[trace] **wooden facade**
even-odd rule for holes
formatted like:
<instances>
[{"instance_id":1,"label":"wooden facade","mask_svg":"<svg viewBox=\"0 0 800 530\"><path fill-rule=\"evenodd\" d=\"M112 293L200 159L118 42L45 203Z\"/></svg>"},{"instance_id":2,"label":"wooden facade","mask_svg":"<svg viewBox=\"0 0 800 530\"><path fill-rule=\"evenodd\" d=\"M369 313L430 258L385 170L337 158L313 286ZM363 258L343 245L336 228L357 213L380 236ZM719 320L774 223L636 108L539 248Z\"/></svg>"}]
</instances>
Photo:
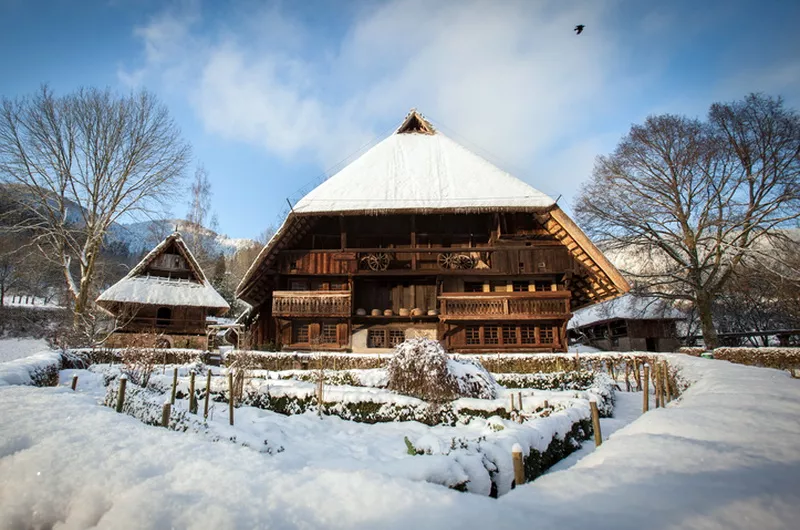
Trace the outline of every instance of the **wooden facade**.
<instances>
[{"instance_id":1,"label":"wooden facade","mask_svg":"<svg viewBox=\"0 0 800 530\"><path fill-rule=\"evenodd\" d=\"M276 247L251 285L241 296L257 308L258 318L254 324L257 343L276 343L288 350L378 351L392 347L407 337L420 335L438 337L449 351L566 351L566 325L574 309L620 292L587 254L576 253L549 214L501 213L319 216L298 218L295 226Z\"/></svg>"},{"instance_id":2,"label":"wooden facade","mask_svg":"<svg viewBox=\"0 0 800 530\"><path fill-rule=\"evenodd\" d=\"M409 337L424 336L440 340L447 350L458 352L567 351L566 325L575 309L618 296L629 289L628 283L551 199L447 139L441 138L429 123L413 111L397 132L301 200L249 269L236 294L254 307L250 331L256 345L275 344L286 350L386 351ZM468 199L463 196L486 192L494 195ZM391 199L372 198L392 193Z\"/></svg>"}]
</instances>

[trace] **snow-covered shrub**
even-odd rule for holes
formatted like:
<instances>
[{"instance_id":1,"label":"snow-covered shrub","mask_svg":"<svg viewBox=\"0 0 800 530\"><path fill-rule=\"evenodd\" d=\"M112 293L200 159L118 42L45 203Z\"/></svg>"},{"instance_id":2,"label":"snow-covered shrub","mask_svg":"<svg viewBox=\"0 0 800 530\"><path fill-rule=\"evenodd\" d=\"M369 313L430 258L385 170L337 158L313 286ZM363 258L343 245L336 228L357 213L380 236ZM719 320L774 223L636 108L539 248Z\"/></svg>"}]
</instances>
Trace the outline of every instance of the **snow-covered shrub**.
<instances>
[{"instance_id":1,"label":"snow-covered shrub","mask_svg":"<svg viewBox=\"0 0 800 530\"><path fill-rule=\"evenodd\" d=\"M406 395L412 396L430 402L439 403L452 400L459 397L459 386L455 376L450 371L448 364L449 359L439 342L431 339L423 338L413 338L405 341L396 347L394 355L390 360L387 366L388 378L388 389Z\"/></svg>"},{"instance_id":2,"label":"snow-covered shrub","mask_svg":"<svg viewBox=\"0 0 800 530\"><path fill-rule=\"evenodd\" d=\"M0 386L13 385L54 386L58 384L59 374L61 367L61 356L59 352L51 351L44 351L28 357L0 363Z\"/></svg>"},{"instance_id":3,"label":"snow-covered shrub","mask_svg":"<svg viewBox=\"0 0 800 530\"><path fill-rule=\"evenodd\" d=\"M129 380L133 383L142 387L146 387L152 373L156 366L161 360L163 356L157 349L145 347L129 347L122 351L121 358L123 365L122 372L127 375Z\"/></svg>"},{"instance_id":4,"label":"snow-covered shrub","mask_svg":"<svg viewBox=\"0 0 800 530\"><path fill-rule=\"evenodd\" d=\"M496 374L495 377L498 383L507 388L528 388L542 390L584 390L590 388L594 381L595 374L586 370L581 370L577 371L540 373L527 374L512 373Z\"/></svg>"},{"instance_id":5,"label":"snow-covered shrub","mask_svg":"<svg viewBox=\"0 0 800 530\"><path fill-rule=\"evenodd\" d=\"M495 399L497 396L498 385L494 378L478 361L470 359L448 359L448 370L456 379L458 386L458 392L460 397L468 397L482 399Z\"/></svg>"}]
</instances>

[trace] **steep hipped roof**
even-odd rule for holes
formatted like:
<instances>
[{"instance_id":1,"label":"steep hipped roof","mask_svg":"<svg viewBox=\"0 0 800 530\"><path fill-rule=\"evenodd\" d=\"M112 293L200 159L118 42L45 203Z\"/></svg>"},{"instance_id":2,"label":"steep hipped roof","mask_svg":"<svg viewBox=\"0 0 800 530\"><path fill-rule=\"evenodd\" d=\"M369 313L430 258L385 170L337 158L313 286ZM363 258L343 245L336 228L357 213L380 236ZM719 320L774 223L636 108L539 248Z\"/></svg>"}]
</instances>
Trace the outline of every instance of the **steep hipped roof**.
<instances>
[{"instance_id":1,"label":"steep hipped roof","mask_svg":"<svg viewBox=\"0 0 800 530\"><path fill-rule=\"evenodd\" d=\"M221 314L229 310L229 305L213 287L207 279L196 259L186 245L179 233L175 232L169 236L144 257L126 276L101 294L97 299L98 305L112 312L118 304L201 307L211 309L216 314ZM192 278L186 279L175 279L158 276L150 276L147 272L148 266L160 255L173 248L183 257L189 267Z\"/></svg>"},{"instance_id":2,"label":"steep hipped roof","mask_svg":"<svg viewBox=\"0 0 800 530\"><path fill-rule=\"evenodd\" d=\"M475 212L480 211L543 211L555 204L553 199L473 153L438 131L417 112L412 110L397 131L373 147L356 160L302 198L293 208L294 214L415 212L426 213L438 211Z\"/></svg>"}]
</instances>

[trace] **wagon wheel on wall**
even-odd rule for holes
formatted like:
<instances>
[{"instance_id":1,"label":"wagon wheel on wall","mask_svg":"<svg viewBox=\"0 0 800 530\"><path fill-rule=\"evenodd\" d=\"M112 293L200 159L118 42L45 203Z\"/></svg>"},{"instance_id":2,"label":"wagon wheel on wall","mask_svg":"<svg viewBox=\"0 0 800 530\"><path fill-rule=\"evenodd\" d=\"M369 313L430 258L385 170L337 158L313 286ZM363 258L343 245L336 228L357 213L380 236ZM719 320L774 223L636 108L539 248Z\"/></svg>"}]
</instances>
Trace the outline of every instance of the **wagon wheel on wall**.
<instances>
[{"instance_id":1,"label":"wagon wheel on wall","mask_svg":"<svg viewBox=\"0 0 800 530\"><path fill-rule=\"evenodd\" d=\"M463 254L455 256L455 260L456 268L461 269L470 269L474 267L474 261L472 257L466 254Z\"/></svg>"},{"instance_id":2,"label":"wagon wheel on wall","mask_svg":"<svg viewBox=\"0 0 800 530\"><path fill-rule=\"evenodd\" d=\"M361 261L371 270L376 271L383 271L387 270L390 262L390 258L388 254L384 253L377 253L373 254L369 254L363 257Z\"/></svg>"},{"instance_id":3,"label":"wagon wheel on wall","mask_svg":"<svg viewBox=\"0 0 800 530\"><path fill-rule=\"evenodd\" d=\"M438 266L443 269L453 269L454 259L455 255L450 253L440 253L437 258Z\"/></svg>"}]
</instances>

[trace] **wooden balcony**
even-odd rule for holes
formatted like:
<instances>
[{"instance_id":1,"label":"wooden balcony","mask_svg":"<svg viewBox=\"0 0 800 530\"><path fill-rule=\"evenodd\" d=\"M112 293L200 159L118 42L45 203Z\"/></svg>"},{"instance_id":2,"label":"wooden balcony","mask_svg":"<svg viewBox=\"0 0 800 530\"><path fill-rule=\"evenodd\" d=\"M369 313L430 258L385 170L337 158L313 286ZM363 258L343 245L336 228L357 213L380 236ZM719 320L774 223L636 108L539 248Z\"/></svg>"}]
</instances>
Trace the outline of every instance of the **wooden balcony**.
<instances>
[{"instance_id":1,"label":"wooden balcony","mask_svg":"<svg viewBox=\"0 0 800 530\"><path fill-rule=\"evenodd\" d=\"M149 317L135 317L126 321L119 321L118 324L123 332L136 332L178 334L205 335L206 331L206 327L207 323L205 319L180 319Z\"/></svg>"},{"instance_id":2,"label":"wooden balcony","mask_svg":"<svg viewBox=\"0 0 800 530\"><path fill-rule=\"evenodd\" d=\"M571 291L539 291L531 292L444 293L439 296L441 320L519 320L564 319L570 316Z\"/></svg>"},{"instance_id":3,"label":"wooden balcony","mask_svg":"<svg viewBox=\"0 0 800 530\"><path fill-rule=\"evenodd\" d=\"M351 291L273 291L272 314L277 317L349 317L351 313Z\"/></svg>"}]
</instances>

